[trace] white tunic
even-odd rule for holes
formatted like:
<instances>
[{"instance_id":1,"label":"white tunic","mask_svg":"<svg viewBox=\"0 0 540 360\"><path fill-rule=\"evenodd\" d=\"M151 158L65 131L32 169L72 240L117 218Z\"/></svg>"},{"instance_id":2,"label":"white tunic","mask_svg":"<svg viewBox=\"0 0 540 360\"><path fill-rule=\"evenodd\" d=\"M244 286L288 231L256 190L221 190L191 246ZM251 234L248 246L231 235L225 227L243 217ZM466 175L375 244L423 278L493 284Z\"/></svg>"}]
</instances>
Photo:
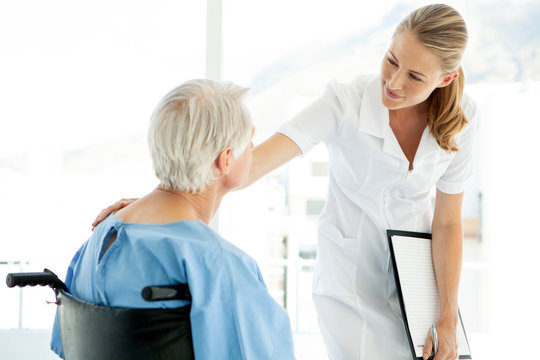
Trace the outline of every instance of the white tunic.
<instances>
[{"instance_id":1,"label":"white tunic","mask_svg":"<svg viewBox=\"0 0 540 360\"><path fill-rule=\"evenodd\" d=\"M348 84L330 83L324 94L290 121L284 124L278 131L293 140L304 154L320 142L324 142L328 150L330 172L327 200L319 220L317 258L313 284L313 299L318 312L320 328L330 359L395 360L412 358L405 332L393 276L385 229L430 232L433 212L430 195L434 185L442 192L452 194L463 192L472 172L476 113L474 103L465 95L462 105L469 123L455 139L460 150L456 153L448 153L441 149L426 128L422 136L413 164L413 170L409 171L409 163L389 125L388 109L383 106L380 77L361 77Z\"/></svg>"}]
</instances>

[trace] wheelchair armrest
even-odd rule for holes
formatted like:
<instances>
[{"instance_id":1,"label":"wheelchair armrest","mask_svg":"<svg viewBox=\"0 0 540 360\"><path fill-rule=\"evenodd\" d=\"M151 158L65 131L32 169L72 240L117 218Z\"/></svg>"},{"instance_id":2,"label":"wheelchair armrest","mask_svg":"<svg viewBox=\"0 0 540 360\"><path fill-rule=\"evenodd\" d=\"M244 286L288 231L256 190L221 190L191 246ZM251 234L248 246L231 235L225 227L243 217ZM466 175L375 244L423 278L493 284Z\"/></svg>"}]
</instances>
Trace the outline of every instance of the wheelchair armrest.
<instances>
[{"instance_id":1,"label":"wheelchair armrest","mask_svg":"<svg viewBox=\"0 0 540 360\"><path fill-rule=\"evenodd\" d=\"M141 291L141 295L145 301L150 301L175 300L191 300L191 295L187 284L177 284L179 285L161 286L147 286Z\"/></svg>"},{"instance_id":2,"label":"wheelchair armrest","mask_svg":"<svg viewBox=\"0 0 540 360\"><path fill-rule=\"evenodd\" d=\"M30 286L34 286L38 285L43 286L48 286L52 288L61 290L68 291L66 285L51 271L45 268L43 272L30 273L32 272L24 273L9 273L6 278L6 282L7 286L11 288L17 286L21 287Z\"/></svg>"}]
</instances>

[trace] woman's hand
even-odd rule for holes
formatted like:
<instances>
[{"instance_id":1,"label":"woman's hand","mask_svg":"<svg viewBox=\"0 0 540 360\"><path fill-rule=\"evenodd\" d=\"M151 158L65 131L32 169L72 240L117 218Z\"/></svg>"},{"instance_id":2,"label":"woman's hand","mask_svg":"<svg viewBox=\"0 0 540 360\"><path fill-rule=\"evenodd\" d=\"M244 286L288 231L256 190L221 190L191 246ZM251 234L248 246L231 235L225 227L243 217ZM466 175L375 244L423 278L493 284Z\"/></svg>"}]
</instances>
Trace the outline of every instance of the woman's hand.
<instances>
[{"instance_id":1,"label":"woman's hand","mask_svg":"<svg viewBox=\"0 0 540 360\"><path fill-rule=\"evenodd\" d=\"M454 360L458 359L457 328L454 323L446 322L440 319L435 327L437 332L438 344L438 350L433 360ZM423 359L426 360L430 358L432 352L433 344L431 333L429 329L429 334L424 347Z\"/></svg>"},{"instance_id":2,"label":"woman's hand","mask_svg":"<svg viewBox=\"0 0 540 360\"><path fill-rule=\"evenodd\" d=\"M132 198L128 199L122 199L107 207L102 210L98 215L92 224L92 230L94 230L96 226L108 216L112 213L121 209L125 207L133 202L137 200L137 198Z\"/></svg>"}]
</instances>

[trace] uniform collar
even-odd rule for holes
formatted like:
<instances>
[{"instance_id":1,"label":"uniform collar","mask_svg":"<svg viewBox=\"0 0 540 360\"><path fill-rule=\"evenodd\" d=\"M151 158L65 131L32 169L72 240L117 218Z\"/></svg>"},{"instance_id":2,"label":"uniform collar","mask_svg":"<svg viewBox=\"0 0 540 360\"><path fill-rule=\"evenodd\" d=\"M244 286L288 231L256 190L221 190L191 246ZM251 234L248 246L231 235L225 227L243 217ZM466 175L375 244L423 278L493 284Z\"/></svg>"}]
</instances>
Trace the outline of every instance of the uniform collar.
<instances>
[{"instance_id":1,"label":"uniform collar","mask_svg":"<svg viewBox=\"0 0 540 360\"><path fill-rule=\"evenodd\" d=\"M389 121L389 114L388 109L382 104L382 88L380 76L376 76L367 83L363 94L360 111L358 125L358 131L369 134L383 139L383 151L408 162L398 142L390 128ZM423 134L413 162L416 162L440 150L436 141L430 133L427 127Z\"/></svg>"},{"instance_id":2,"label":"uniform collar","mask_svg":"<svg viewBox=\"0 0 540 360\"><path fill-rule=\"evenodd\" d=\"M383 139L382 148L384 152L402 160L404 165L409 163L401 148L390 127L389 120L389 112L382 102L382 89L380 77L378 76L369 81L364 89L359 116L358 127L359 131Z\"/></svg>"},{"instance_id":3,"label":"uniform collar","mask_svg":"<svg viewBox=\"0 0 540 360\"><path fill-rule=\"evenodd\" d=\"M382 90L380 78L378 75L367 83L363 93L358 124L358 131L366 133L383 139L389 129L389 117L388 110L382 103Z\"/></svg>"}]
</instances>

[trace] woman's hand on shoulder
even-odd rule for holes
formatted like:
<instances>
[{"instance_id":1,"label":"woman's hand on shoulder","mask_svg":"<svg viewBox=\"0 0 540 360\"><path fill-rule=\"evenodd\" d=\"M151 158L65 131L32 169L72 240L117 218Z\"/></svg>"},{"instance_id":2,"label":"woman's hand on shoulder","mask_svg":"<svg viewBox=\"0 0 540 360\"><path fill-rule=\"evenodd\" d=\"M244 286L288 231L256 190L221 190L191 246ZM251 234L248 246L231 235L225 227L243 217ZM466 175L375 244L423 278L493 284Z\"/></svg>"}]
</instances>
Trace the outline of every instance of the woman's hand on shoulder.
<instances>
[{"instance_id":1,"label":"woman's hand on shoulder","mask_svg":"<svg viewBox=\"0 0 540 360\"><path fill-rule=\"evenodd\" d=\"M137 200L139 198L132 198L126 199L124 198L105 208L100 212L92 224L92 230L94 230L97 225L106 218L112 213L121 209L127 206Z\"/></svg>"}]
</instances>

